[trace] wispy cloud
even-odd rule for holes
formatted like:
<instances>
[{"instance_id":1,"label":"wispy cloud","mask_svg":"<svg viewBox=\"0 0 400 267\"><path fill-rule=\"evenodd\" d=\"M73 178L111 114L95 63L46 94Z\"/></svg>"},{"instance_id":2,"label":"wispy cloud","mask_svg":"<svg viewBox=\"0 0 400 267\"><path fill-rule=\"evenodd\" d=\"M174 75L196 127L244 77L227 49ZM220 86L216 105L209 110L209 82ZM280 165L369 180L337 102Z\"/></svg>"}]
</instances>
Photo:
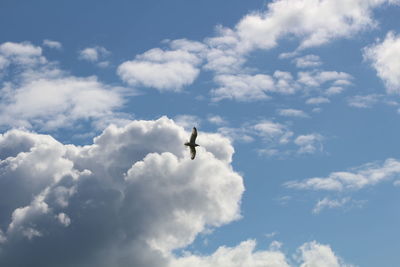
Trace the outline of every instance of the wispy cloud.
<instances>
[{"instance_id":1,"label":"wispy cloud","mask_svg":"<svg viewBox=\"0 0 400 267\"><path fill-rule=\"evenodd\" d=\"M382 163L369 163L354 169L354 171L348 171L334 172L325 177L316 177L307 179L300 181L290 181L285 183L284 186L294 189L306 190L341 191L352 191L359 190L365 187L375 185L384 181L392 179L400 175L400 161L391 158Z\"/></svg>"},{"instance_id":2,"label":"wispy cloud","mask_svg":"<svg viewBox=\"0 0 400 267\"><path fill-rule=\"evenodd\" d=\"M297 68L302 68L317 67L322 65L322 62L319 56L310 54L311 55L308 55L296 58L293 61L295 64Z\"/></svg>"},{"instance_id":3,"label":"wispy cloud","mask_svg":"<svg viewBox=\"0 0 400 267\"><path fill-rule=\"evenodd\" d=\"M278 113L280 116L289 117L305 118L309 118L309 114L308 116L304 111L296 109L280 109L279 108Z\"/></svg>"}]
</instances>

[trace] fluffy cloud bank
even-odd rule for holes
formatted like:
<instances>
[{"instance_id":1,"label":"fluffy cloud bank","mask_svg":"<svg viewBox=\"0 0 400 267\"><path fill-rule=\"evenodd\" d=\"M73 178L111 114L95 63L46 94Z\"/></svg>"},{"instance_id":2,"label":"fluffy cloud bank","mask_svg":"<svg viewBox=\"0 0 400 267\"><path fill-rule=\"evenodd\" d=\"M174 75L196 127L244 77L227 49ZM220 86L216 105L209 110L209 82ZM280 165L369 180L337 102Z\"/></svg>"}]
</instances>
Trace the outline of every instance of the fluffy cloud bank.
<instances>
[{"instance_id":1,"label":"fluffy cloud bank","mask_svg":"<svg viewBox=\"0 0 400 267\"><path fill-rule=\"evenodd\" d=\"M189 134L166 117L155 121L134 121L122 128L110 126L88 146L63 145L49 136L14 130L7 132L0 137L1 172L0 181L0 197L1 205L0 226L1 232L0 265L9 266L28 265L43 266L125 266L129 263L135 266L161 266L173 249L184 247L192 242L197 234L211 227L216 227L240 218L239 203L244 190L242 177L233 171L230 165L233 149L227 140L215 134L201 134L198 141L201 145L196 160L191 161L183 144Z\"/></svg>"}]
</instances>

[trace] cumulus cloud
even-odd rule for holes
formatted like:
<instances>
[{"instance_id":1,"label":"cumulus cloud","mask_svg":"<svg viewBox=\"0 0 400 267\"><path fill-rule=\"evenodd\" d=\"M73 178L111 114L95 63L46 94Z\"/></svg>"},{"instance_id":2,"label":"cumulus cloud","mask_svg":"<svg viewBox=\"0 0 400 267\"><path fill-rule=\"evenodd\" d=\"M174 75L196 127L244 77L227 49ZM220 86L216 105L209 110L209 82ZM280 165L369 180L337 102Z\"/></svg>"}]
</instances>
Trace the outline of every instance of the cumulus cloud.
<instances>
[{"instance_id":1,"label":"cumulus cloud","mask_svg":"<svg viewBox=\"0 0 400 267\"><path fill-rule=\"evenodd\" d=\"M62 49L62 44L60 42L52 40L46 39L44 40L43 41L43 46L49 47L50 48L59 50Z\"/></svg>"},{"instance_id":2,"label":"cumulus cloud","mask_svg":"<svg viewBox=\"0 0 400 267\"><path fill-rule=\"evenodd\" d=\"M74 123L79 121L102 120L113 116L114 112L124 104L123 96L127 95L127 91L120 87L110 86L101 82L95 76L87 77L79 77L73 76L62 70L54 62L49 62L43 57L41 48L27 43L5 43L0 46L0 55L6 58L10 65L17 67L18 71L13 71L0 87L2 95L2 101L0 105L0 125L4 127L20 127L51 130L59 128L68 127Z\"/></svg>"},{"instance_id":3,"label":"cumulus cloud","mask_svg":"<svg viewBox=\"0 0 400 267\"><path fill-rule=\"evenodd\" d=\"M82 60L88 61L94 63L95 63L100 67L107 67L110 63L105 59L110 55L110 51L109 51L105 48L101 46L95 46L93 47L88 47L79 51L79 58Z\"/></svg>"},{"instance_id":4,"label":"cumulus cloud","mask_svg":"<svg viewBox=\"0 0 400 267\"><path fill-rule=\"evenodd\" d=\"M0 215L0 264L6 266L32 265L49 266L167 266L172 250L189 245L198 234L210 228L220 226L240 218L240 200L244 190L242 177L233 171L230 163L234 149L227 140L218 135L204 133L198 138L199 148L198 156L195 161L191 161L183 144L189 134L171 120L162 118L155 121L134 121L122 128L111 126L95 139L93 144L85 146L63 145L50 136L15 130L7 132L0 137L1 172L0 177L0 199L2 204ZM22 252L25 257L18 257Z\"/></svg>"},{"instance_id":5,"label":"cumulus cloud","mask_svg":"<svg viewBox=\"0 0 400 267\"><path fill-rule=\"evenodd\" d=\"M176 259L172 262L171 266L182 267L210 267L215 266L246 267L291 267L288 263L285 255L283 252L276 250L267 250L255 251L256 243L254 240L249 240L241 243L235 247L220 247L211 255L207 256L189 255Z\"/></svg>"},{"instance_id":6,"label":"cumulus cloud","mask_svg":"<svg viewBox=\"0 0 400 267\"><path fill-rule=\"evenodd\" d=\"M320 1L293 0L287 1L280 0L269 3L266 9L245 15L233 28L217 26L215 35L200 42L185 40L167 41L169 47L165 49L155 48L136 56L134 60L124 62L119 67L117 72L121 79L131 85L136 86L152 87L161 91L168 91L181 92L185 86L192 84L199 74L201 68L214 72L217 87L211 90L211 96L214 101L225 99L231 99L241 101L251 101L269 98L268 92L291 94L297 91L301 86L312 87L317 87L329 81L333 82L343 80L347 84L330 86L327 95L337 94L344 90L344 86L350 85L351 76L345 73L337 72L300 73L298 81L294 81L290 73L277 71L273 75L275 80L273 86L269 75L257 73L254 69L247 68L245 64L250 53L258 49L270 49L276 46L280 39L286 37L296 37L300 42L298 51L310 47L323 45L339 38L347 38L363 30L371 28L376 25L372 12L376 7L388 3L393 4L399 2L387 0L365 1L328 0ZM321 65L320 57L310 54L293 60L298 67L316 67ZM295 52L289 54L296 55L300 53ZM158 73L156 78L153 73Z\"/></svg>"},{"instance_id":7,"label":"cumulus cloud","mask_svg":"<svg viewBox=\"0 0 400 267\"><path fill-rule=\"evenodd\" d=\"M384 40L382 41L378 41L374 44L364 49L364 55L365 59L369 60L371 64L377 72L378 77L384 81L388 93L400 93L400 37L393 32L388 32Z\"/></svg>"},{"instance_id":8,"label":"cumulus cloud","mask_svg":"<svg viewBox=\"0 0 400 267\"><path fill-rule=\"evenodd\" d=\"M393 3L398 1L388 1L384 0L372 1L350 1L342 0L338 1L330 0L319 1L293 0L288 1L276 1L269 3L266 11L250 14L244 17L236 26L236 31L241 41L240 47L247 50L256 48L267 49L273 47L277 44L278 39L286 35L292 35L297 36L300 40L300 44L299 49L322 45L338 38L349 37L360 31L369 28L374 27L376 24L372 16L372 9L385 3Z\"/></svg>"},{"instance_id":9,"label":"cumulus cloud","mask_svg":"<svg viewBox=\"0 0 400 267\"><path fill-rule=\"evenodd\" d=\"M342 267L353 267L355 266L347 264L333 252L329 245L325 245L317 243L316 241L312 241L304 244L298 249L299 254L298 259L301 263L300 267Z\"/></svg>"},{"instance_id":10,"label":"cumulus cloud","mask_svg":"<svg viewBox=\"0 0 400 267\"><path fill-rule=\"evenodd\" d=\"M184 86L192 84L197 77L200 71L198 65L202 62L202 58L201 54L204 49L204 45L198 42L193 42L185 40L175 40L169 44L170 48L166 51L159 48L152 49L140 55L136 56L134 60L123 62L118 68L117 72L121 79L127 83L134 86L140 86L151 87L163 91L173 91L177 92L182 90Z\"/></svg>"},{"instance_id":11,"label":"cumulus cloud","mask_svg":"<svg viewBox=\"0 0 400 267\"><path fill-rule=\"evenodd\" d=\"M0 45L0 63L3 68L13 63L17 65L21 68L31 67L38 64L42 63L46 63L46 59L42 55L42 48L35 46L28 42L17 43L11 42L6 42L1 44Z\"/></svg>"},{"instance_id":12,"label":"cumulus cloud","mask_svg":"<svg viewBox=\"0 0 400 267\"><path fill-rule=\"evenodd\" d=\"M329 245L320 244L315 241L305 243L298 248L298 253L294 255L298 264L290 264L290 255L286 255L281 249L281 244L276 241L272 242L268 249L260 250L256 250L256 242L253 240L247 240L234 247L219 247L212 255L195 255L191 254L172 260L170 266L183 267L209 267L214 266L223 267L227 266L232 267L292 267L296 266L303 267L315 266L322 267L351 267L333 252Z\"/></svg>"},{"instance_id":13,"label":"cumulus cloud","mask_svg":"<svg viewBox=\"0 0 400 267\"><path fill-rule=\"evenodd\" d=\"M391 158L382 163L369 163L360 167L356 168L352 171L333 172L326 177L317 177L306 179L302 181L290 181L284 184L286 187L290 188L306 190L342 191L359 190L365 187L375 185L384 181L398 177L400 173L400 161Z\"/></svg>"}]
</instances>

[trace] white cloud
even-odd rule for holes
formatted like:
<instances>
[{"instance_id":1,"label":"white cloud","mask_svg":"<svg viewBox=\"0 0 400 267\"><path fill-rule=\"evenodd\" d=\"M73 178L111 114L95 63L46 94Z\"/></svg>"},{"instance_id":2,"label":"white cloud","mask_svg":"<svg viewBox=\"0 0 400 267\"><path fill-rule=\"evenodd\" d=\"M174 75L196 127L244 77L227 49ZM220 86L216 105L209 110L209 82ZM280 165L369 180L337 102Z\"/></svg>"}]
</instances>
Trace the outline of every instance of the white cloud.
<instances>
[{"instance_id":1,"label":"white cloud","mask_svg":"<svg viewBox=\"0 0 400 267\"><path fill-rule=\"evenodd\" d=\"M349 265L343 262L343 260L337 256L335 254L332 250L329 245L325 245L317 243L316 241L312 241L304 244L298 249L299 254L298 259L301 263L300 267L350 267L353 265Z\"/></svg>"},{"instance_id":2,"label":"white cloud","mask_svg":"<svg viewBox=\"0 0 400 267\"><path fill-rule=\"evenodd\" d=\"M323 147L322 143L324 139L323 136L317 133L296 136L294 132L290 129L289 125L284 124L270 120L262 120L257 122L243 124L242 126L237 128L227 127L222 127L218 128L218 132L222 135L228 137L231 141L248 142L259 141L257 151L259 155L271 157L283 157L302 154L312 154L323 151Z\"/></svg>"},{"instance_id":3,"label":"white cloud","mask_svg":"<svg viewBox=\"0 0 400 267\"><path fill-rule=\"evenodd\" d=\"M178 115L174 117L174 121L179 125L183 127L187 130L189 130L191 131L193 127L199 127L201 124L201 119L197 116L184 114L182 115Z\"/></svg>"},{"instance_id":4,"label":"white cloud","mask_svg":"<svg viewBox=\"0 0 400 267\"><path fill-rule=\"evenodd\" d=\"M320 213L323 209L328 208L338 208L343 206L348 203L351 199L349 197L345 197L340 199L331 199L326 197L321 200L319 200L315 206L312 211L315 215L316 214Z\"/></svg>"},{"instance_id":5,"label":"white cloud","mask_svg":"<svg viewBox=\"0 0 400 267\"><path fill-rule=\"evenodd\" d=\"M211 91L212 99L215 101L219 101L225 99L232 99L240 101L251 101L264 99L268 99L269 97L266 93L274 90L274 82L272 78L268 75L260 74L255 75L218 75L215 77L215 81L220 87L216 88Z\"/></svg>"},{"instance_id":6,"label":"white cloud","mask_svg":"<svg viewBox=\"0 0 400 267\"><path fill-rule=\"evenodd\" d=\"M246 142L246 143L254 141L254 137L253 137L251 132L247 131L249 130L245 128L247 127L236 128L228 127L222 127L218 128L218 133L222 134L221 135L226 137L233 142L235 141Z\"/></svg>"},{"instance_id":7,"label":"white cloud","mask_svg":"<svg viewBox=\"0 0 400 267\"><path fill-rule=\"evenodd\" d=\"M219 101L224 99L228 99L240 101L254 101L268 99L274 94L287 95L294 94L299 91L306 93L313 91L318 91L321 86L330 86L325 93L327 96L337 94L343 91L345 87L351 85L352 76L344 72L328 71L302 71L297 74L296 80L291 73L282 71L275 71L272 76L264 74L217 74L214 78L215 83L220 86L210 91L213 101ZM310 104L319 104L329 102L329 99L325 97L315 97L310 100ZM335 85L338 81L342 86Z\"/></svg>"},{"instance_id":8,"label":"white cloud","mask_svg":"<svg viewBox=\"0 0 400 267\"><path fill-rule=\"evenodd\" d=\"M280 109L279 108L278 113L280 116L290 117L307 118L309 117L304 111L296 109Z\"/></svg>"},{"instance_id":9,"label":"white cloud","mask_svg":"<svg viewBox=\"0 0 400 267\"><path fill-rule=\"evenodd\" d=\"M197 66L202 62L202 58L201 54L204 46L201 43L184 40L176 40L170 43L171 50L164 50L157 48L152 49L142 54L137 56L134 60L125 62L120 65L117 72L121 79L127 83L134 86L140 86L151 87L163 91L173 91L177 92L182 91L184 86L192 84L197 77L200 71Z\"/></svg>"},{"instance_id":10,"label":"white cloud","mask_svg":"<svg viewBox=\"0 0 400 267\"><path fill-rule=\"evenodd\" d=\"M91 119L95 118L100 119L123 104L122 95L122 90L118 88L113 88L99 82L96 77L81 78L59 76L61 77L41 78L36 80L32 79L18 86L14 86L6 88L7 92L4 96L4 100L0 107L0 124L21 127L36 127L48 129L53 129L67 127L73 123L81 119Z\"/></svg>"},{"instance_id":11,"label":"white cloud","mask_svg":"<svg viewBox=\"0 0 400 267\"><path fill-rule=\"evenodd\" d=\"M350 81L353 77L349 74L344 72L328 71L308 71L306 72L299 72L298 75L298 82L310 87L319 87L324 84L328 82L332 82L334 83L338 81L347 81L350 85L351 83Z\"/></svg>"},{"instance_id":12,"label":"white cloud","mask_svg":"<svg viewBox=\"0 0 400 267\"><path fill-rule=\"evenodd\" d=\"M306 135L301 135L297 137L294 141L294 143L300 147L298 151L298 153L303 154L312 154L316 152L317 151L322 151L323 149L322 143L323 139L323 137L319 134L310 134Z\"/></svg>"},{"instance_id":13,"label":"white cloud","mask_svg":"<svg viewBox=\"0 0 400 267\"><path fill-rule=\"evenodd\" d=\"M98 64L96 65L103 68L108 66L109 62L105 59L110 55L110 51L109 51L105 48L101 46L93 46L95 47L90 47L83 49L79 51L79 58L82 60L88 61L94 63Z\"/></svg>"},{"instance_id":14,"label":"white cloud","mask_svg":"<svg viewBox=\"0 0 400 267\"><path fill-rule=\"evenodd\" d=\"M347 210L351 208L360 208L367 202L364 200L353 200L352 198L348 197L343 197L336 199L332 199L328 197L324 197L322 200L318 200L318 201L315 205L311 213L318 214L323 210L326 209L333 209L344 208L344 206Z\"/></svg>"},{"instance_id":15,"label":"white cloud","mask_svg":"<svg viewBox=\"0 0 400 267\"><path fill-rule=\"evenodd\" d=\"M235 247L220 247L211 255L207 256L187 255L172 261L170 266L183 267L212 267L216 266L221 267L285 267L290 267L283 252L276 250L269 250L255 251L256 243L254 240L249 240L241 243Z\"/></svg>"},{"instance_id":16,"label":"white cloud","mask_svg":"<svg viewBox=\"0 0 400 267\"><path fill-rule=\"evenodd\" d=\"M9 73L9 80L5 80L1 89L2 101L0 105L0 125L4 127L20 127L51 130L70 126L75 123L83 120L90 121L98 121L112 117L115 111L123 105L123 95L128 95L125 89L104 84L95 77L78 77L72 76L58 68L55 63L47 61L41 54L42 50L27 43L5 43L0 46L0 51L10 63L20 67L21 71Z\"/></svg>"},{"instance_id":17,"label":"white cloud","mask_svg":"<svg viewBox=\"0 0 400 267\"><path fill-rule=\"evenodd\" d=\"M334 172L325 177L318 177L306 179L302 181L290 181L284 184L286 187L290 188L306 190L344 191L347 190L359 190L365 187L374 185L387 180L395 178L400 174L400 162L395 159L388 159L382 164L374 163L370 163L357 168L351 172Z\"/></svg>"},{"instance_id":18,"label":"white cloud","mask_svg":"<svg viewBox=\"0 0 400 267\"><path fill-rule=\"evenodd\" d=\"M292 0L287 1L275 1L268 4L265 12L255 12L247 15L236 25L234 30L224 30L220 35L219 40L223 41L229 48L233 47L236 51L244 53L256 49L269 49L275 46L280 38L293 35L300 39L300 44L298 50L325 44L339 38L348 38L361 31L370 28L375 27L376 23L372 16L372 10L378 6L387 3L398 3L398 1L388 1L384 0L368 1L324 0L324 1Z\"/></svg>"},{"instance_id":19,"label":"white cloud","mask_svg":"<svg viewBox=\"0 0 400 267\"><path fill-rule=\"evenodd\" d=\"M265 140L269 142L284 144L288 143L290 139L293 135L293 132L288 129L285 125L266 120L258 123L253 126L253 128L256 132L256 134L260 136Z\"/></svg>"},{"instance_id":20,"label":"white cloud","mask_svg":"<svg viewBox=\"0 0 400 267\"><path fill-rule=\"evenodd\" d=\"M35 46L28 42L17 43L11 42L6 42L1 44L0 45L0 54L1 58L0 61L3 68L11 64L15 64L23 68L31 67L35 65L40 64L46 63L46 59L42 55L42 48Z\"/></svg>"},{"instance_id":21,"label":"white cloud","mask_svg":"<svg viewBox=\"0 0 400 267\"><path fill-rule=\"evenodd\" d=\"M134 121L122 128L110 126L99 136L94 139L94 144L85 146L63 145L49 136L14 130L0 136L0 153L2 160L0 179L0 194L1 208L0 225L8 227L1 233L1 248L0 264L5 266L28 265L53 266L61 261L66 265L105 266L167 266L172 250L184 247L191 243L198 234L212 227L217 227L240 218L240 200L244 190L242 177L232 170L231 161L233 149L227 140L218 135L199 132L198 141L200 145L195 161L190 160L189 153L183 143L189 134L166 117L155 121ZM24 257L15 256L25 250ZM25 186L28 180L30 187Z\"/></svg>"},{"instance_id":22,"label":"white cloud","mask_svg":"<svg viewBox=\"0 0 400 267\"><path fill-rule=\"evenodd\" d=\"M328 103L330 103L330 100L328 98L324 97L315 97L307 99L306 104L313 105L318 105Z\"/></svg>"},{"instance_id":23,"label":"white cloud","mask_svg":"<svg viewBox=\"0 0 400 267\"><path fill-rule=\"evenodd\" d=\"M317 67L323 64L322 63L321 60L319 56L310 54L311 55L308 55L296 58L293 61L296 65L297 68Z\"/></svg>"},{"instance_id":24,"label":"white cloud","mask_svg":"<svg viewBox=\"0 0 400 267\"><path fill-rule=\"evenodd\" d=\"M227 124L227 121L225 119L218 115L209 115L207 119L210 123L217 125L223 125Z\"/></svg>"},{"instance_id":25,"label":"white cloud","mask_svg":"<svg viewBox=\"0 0 400 267\"><path fill-rule=\"evenodd\" d=\"M377 103L381 99L382 95L375 94L372 94L368 95L358 95L350 97L347 99L348 105L353 107L360 108L370 108Z\"/></svg>"},{"instance_id":26,"label":"white cloud","mask_svg":"<svg viewBox=\"0 0 400 267\"><path fill-rule=\"evenodd\" d=\"M44 46L55 49L59 50L62 49L62 44L60 42L52 40L46 39L44 40L43 41L43 46Z\"/></svg>"},{"instance_id":27,"label":"white cloud","mask_svg":"<svg viewBox=\"0 0 400 267\"><path fill-rule=\"evenodd\" d=\"M59 221L60 223L66 227L67 227L71 224L71 220L68 215L67 215L64 213L59 213L56 217Z\"/></svg>"},{"instance_id":28,"label":"white cloud","mask_svg":"<svg viewBox=\"0 0 400 267\"><path fill-rule=\"evenodd\" d=\"M324 245L313 241L305 243L298 249L298 253L295 257L299 265L290 264L291 260L289 258L290 255L286 255L281 249L281 243L274 241L271 243L269 249L260 250L256 250L256 242L253 240L247 240L234 247L219 247L212 255L199 255L189 254L172 260L169 266L184 267L209 267L213 266L224 267L292 267L296 266L303 267L352 267L348 265L332 251L329 245Z\"/></svg>"},{"instance_id":29,"label":"white cloud","mask_svg":"<svg viewBox=\"0 0 400 267\"><path fill-rule=\"evenodd\" d=\"M294 94L300 87L298 83L294 80L292 75L288 72L279 71L275 71L272 76L261 74L252 75L246 74L237 74L233 75L223 74L215 76L214 81L221 87L211 90L211 94L214 101L219 101L223 99L231 99L239 101L256 101L270 98L270 94L281 94L285 95Z\"/></svg>"},{"instance_id":30,"label":"white cloud","mask_svg":"<svg viewBox=\"0 0 400 267\"><path fill-rule=\"evenodd\" d=\"M102 58L106 56L110 53L106 48L100 46L96 46L94 47L90 47L83 49L79 51L79 57L83 60L89 61L92 62L96 62L100 60Z\"/></svg>"},{"instance_id":31,"label":"white cloud","mask_svg":"<svg viewBox=\"0 0 400 267\"><path fill-rule=\"evenodd\" d=\"M344 88L340 86L332 86L326 90L325 93L325 94L329 96L334 95L336 95L342 93L344 90Z\"/></svg>"},{"instance_id":32,"label":"white cloud","mask_svg":"<svg viewBox=\"0 0 400 267\"><path fill-rule=\"evenodd\" d=\"M384 81L388 93L400 93L400 36L398 36L393 32L389 32L383 41L379 41L375 44L365 48L364 51L364 55L365 59L369 60L377 72L377 75Z\"/></svg>"}]
</instances>

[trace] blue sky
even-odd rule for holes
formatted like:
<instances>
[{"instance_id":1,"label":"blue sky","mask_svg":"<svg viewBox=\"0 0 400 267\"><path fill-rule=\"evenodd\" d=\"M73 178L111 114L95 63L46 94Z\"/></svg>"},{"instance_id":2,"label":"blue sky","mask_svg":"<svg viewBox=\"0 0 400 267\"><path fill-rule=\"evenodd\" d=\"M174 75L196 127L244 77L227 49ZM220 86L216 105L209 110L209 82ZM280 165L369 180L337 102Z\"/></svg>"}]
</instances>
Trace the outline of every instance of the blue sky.
<instances>
[{"instance_id":1,"label":"blue sky","mask_svg":"<svg viewBox=\"0 0 400 267\"><path fill-rule=\"evenodd\" d=\"M398 262L400 216L397 211L400 185L400 154L398 148L400 105L400 2L396 0L375 0L177 1L47 1L0 1L0 156L0 215L0 263L12 266L30 263L42 266L345 266L396 266ZM199 156L192 162L183 144L195 125L198 129ZM24 259L17 257L20 253L27 253Z\"/></svg>"}]
</instances>

